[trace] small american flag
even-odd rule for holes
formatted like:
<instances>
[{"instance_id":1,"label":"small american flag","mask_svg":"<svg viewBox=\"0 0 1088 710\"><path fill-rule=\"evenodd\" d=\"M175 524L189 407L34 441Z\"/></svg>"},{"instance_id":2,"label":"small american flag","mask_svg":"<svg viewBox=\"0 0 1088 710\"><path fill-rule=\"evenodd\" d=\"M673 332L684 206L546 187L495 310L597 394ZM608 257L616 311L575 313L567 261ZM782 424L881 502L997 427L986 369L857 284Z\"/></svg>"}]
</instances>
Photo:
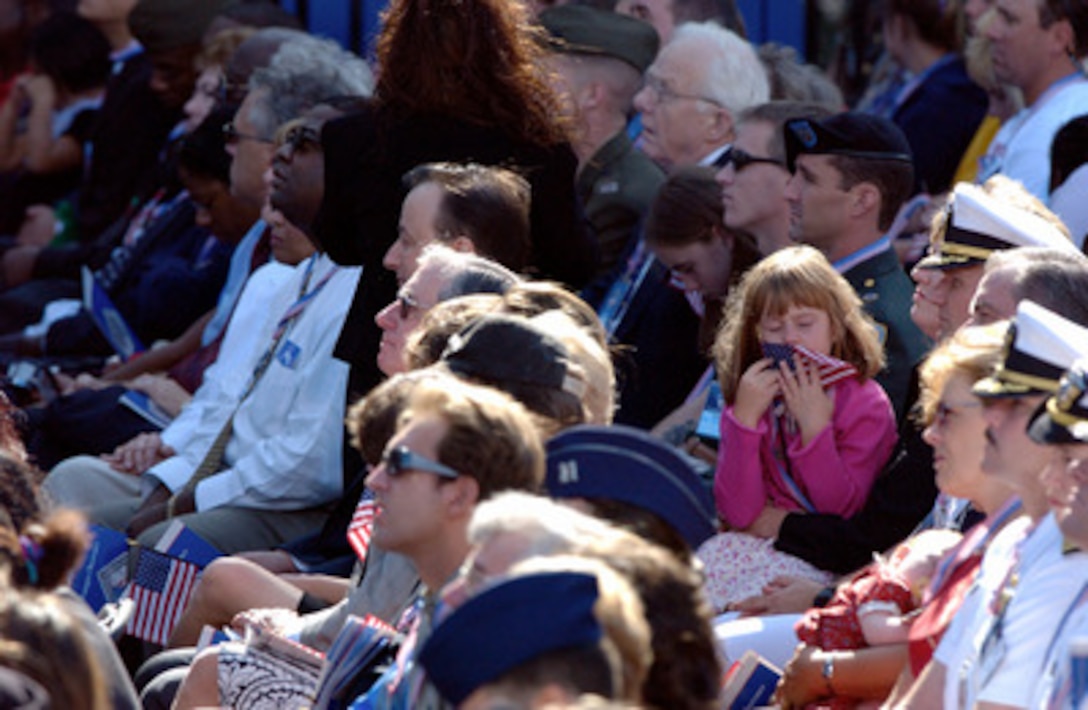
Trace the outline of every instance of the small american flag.
<instances>
[{"instance_id":1,"label":"small american flag","mask_svg":"<svg viewBox=\"0 0 1088 710\"><path fill-rule=\"evenodd\" d=\"M367 488L361 497L347 530L347 540L361 561L365 561L367 556L373 528L375 509L373 493Z\"/></svg>"},{"instance_id":2,"label":"small american flag","mask_svg":"<svg viewBox=\"0 0 1088 710\"><path fill-rule=\"evenodd\" d=\"M814 352L802 346L793 346L788 344L768 343L762 343L764 356L773 359L776 365L783 360L787 361L794 370L797 362L804 362L816 367L821 385L825 388L845 379L858 376L857 369L849 363L832 357Z\"/></svg>"},{"instance_id":3,"label":"small american flag","mask_svg":"<svg viewBox=\"0 0 1088 710\"><path fill-rule=\"evenodd\" d=\"M197 565L143 547L138 554L137 567L128 593L135 602L135 609L127 629L129 635L164 646L177 623L188 602L200 571Z\"/></svg>"}]
</instances>

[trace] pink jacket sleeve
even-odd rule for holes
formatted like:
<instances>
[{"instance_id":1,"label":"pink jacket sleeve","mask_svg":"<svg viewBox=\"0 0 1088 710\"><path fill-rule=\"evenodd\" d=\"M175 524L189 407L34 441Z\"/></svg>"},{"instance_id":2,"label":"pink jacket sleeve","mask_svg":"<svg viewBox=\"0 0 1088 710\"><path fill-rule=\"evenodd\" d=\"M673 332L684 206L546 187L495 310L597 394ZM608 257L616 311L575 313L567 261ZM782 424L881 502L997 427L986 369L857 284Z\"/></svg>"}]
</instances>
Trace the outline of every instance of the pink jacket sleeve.
<instances>
[{"instance_id":1,"label":"pink jacket sleeve","mask_svg":"<svg viewBox=\"0 0 1088 710\"><path fill-rule=\"evenodd\" d=\"M793 479L818 512L848 516L858 511L864 504L874 480L891 453L897 439L894 412L882 388L874 381L847 380L834 387L835 407L832 422L804 447L799 434L790 436L787 449ZM751 525L767 503L793 511L802 510L781 479L774 465L769 416L762 418L755 430L737 423L730 406L723 411L720 428L721 434L714 490L718 512L732 528L742 529Z\"/></svg>"},{"instance_id":2,"label":"pink jacket sleeve","mask_svg":"<svg viewBox=\"0 0 1088 710\"><path fill-rule=\"evenodd\" d=\"M760 419L756 429L747 428L736 420L732 405L723 409L720 426L720 440L714 486L714 496L719 514L733 529L742 529L752 524L768 500L767 480L764 474L762 448L769 445L771 429L766 416Z\"/></svg>"},{"instance_id":3,"label":"pink jacket sleeve","mask_svg":"<svg viewBox=\"0 0 1088 710\"><path fill-rule=\"evenodd\" d=\"M894 412L884 391L873 379L862 383L848 379L835 388L835 406L832 422L806 446L802 446L800 437L791 440L788 449L794 479L818 512L850 516L862 508L876 477L890 455L897 440Z\"/></svg>"}]
</instances>

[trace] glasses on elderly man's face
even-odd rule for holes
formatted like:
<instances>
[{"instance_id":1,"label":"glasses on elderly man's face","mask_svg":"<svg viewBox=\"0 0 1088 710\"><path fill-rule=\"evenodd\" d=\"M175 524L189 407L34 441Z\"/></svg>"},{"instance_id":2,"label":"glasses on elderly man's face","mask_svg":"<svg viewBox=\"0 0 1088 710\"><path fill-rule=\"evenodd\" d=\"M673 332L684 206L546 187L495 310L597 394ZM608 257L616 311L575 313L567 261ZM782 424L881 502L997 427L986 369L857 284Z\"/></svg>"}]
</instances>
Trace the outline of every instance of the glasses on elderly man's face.
<instances>
[{"instance_id":1,"label":"glasses on elderly man's face","mask_svg":"<svg viewBox=\"0 0 1088 710\"><path fill-rule=\"evenodd\" d=\"M784 162L776 159L764 157L756 157L739 148L732 147L727 150L717 159L716 163L717 167L722 168L728 165L732 164L736 172L740 172L750 165L763 163L774 165L785 168Z\"/></svg>"},{"instance_id":2,"label":"glasses on elderly man's face","mask_svg":"<svg viewBox=\"0 0 1088 710\"><path fill-rule=\"evenodd\" d=\"M452 480L458 478L461 474L455 470L443 464L413 452L403 445L388 450L383 454L381 462L389 476L396 477L406 472L415 470L434 474L442 478Z\"/></svg>"},{"instance_id":3,"label":"glasses on elderly man's face","mask_svg":"<svg viewBox=\"0 0 1088 710\"><path fill-rule=\"evenodd\" d=\"M242 133L238 131L233 121L224 124L222 128L225 140L229 144L234 144L246 140L269 145L273 145L274 141L257 135Z\"/></svg>"},{"instance_id":4,"label":"glasses on elderly man's face","mask_svg":"<svg viewBox=\"0 0 1088 710\"><path fill-rule=\"evenodd\" d=\"M648 92L647 96L652 99L653 103L659 105L667 104L677 100L684 100L701 101L720 106L719 102L709 97L692 94L683 93L675 90L667 84L665 80L652 74L646 74L644 81L644 89Z\"/></svg>"},{"instance_id":5,"label":"glasses on elderly man's face","mask_svg":"<svg viewBox=\"0 0 1088 710\"><path fill-rule=\"evenodd\" d=\"M290 148L292 153L298 153L321 148L321 141L320 130L299 120L289 124L283 129L277 140L279 145Z\"/></svg>"},{"instance_id":6,"label":"glasses on elderly man's face","mask_svg":"<svg viewBox=\"0 0 1088 710\"><path fill-rule=\"evenodd\" d=\"M402 320L408 320L414 311L420 308L420 305L413 295L406 291L402 291L397 296L397 302L399 305L399 315Z\"/></svg>"}]
</instances>

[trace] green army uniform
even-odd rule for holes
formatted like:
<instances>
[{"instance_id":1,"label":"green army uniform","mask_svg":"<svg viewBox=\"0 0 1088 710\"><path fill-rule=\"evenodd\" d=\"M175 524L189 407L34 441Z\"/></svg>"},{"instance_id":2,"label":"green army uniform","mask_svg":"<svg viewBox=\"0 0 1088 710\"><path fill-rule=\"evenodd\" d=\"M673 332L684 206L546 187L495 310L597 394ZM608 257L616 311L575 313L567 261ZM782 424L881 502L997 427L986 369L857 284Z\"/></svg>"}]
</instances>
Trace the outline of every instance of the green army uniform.
<instances>
[{"instance_id":1,"label":"green army uniform","mask_svg":"<svg viewBox=\"0 0 1088 710\"><path fill-rule=\"evenodd\" d=\"M576 179L576 192L583 206L585 217L597 242L599 250L599 273L608 273L614 268L630 239L636 237L641 221L665 178L661 169L646 156L635 148L625 132L621 131L602 146L582 168Z\"/></svg>"},{"instance_id":2,"label":"green army uniform","mask_svg":"<svg viewBox=\"0 0 1088 710\"><path fill-rule=\"evenodd\" d=\"M902 268L894 250L887 249L848 270L842 275L853 287L861 300L866 311L876 322L881 331L881 339L884 346L886 365L876 379L888 395L895 409L897 419L901 419L905 412L910 377L915 364L925 355L930 345L926 337L911 320L910 313L912 302L913 284Z\"/></svg>"},{"instance_id":3,"label":"green army uniform","mask_svg":"<svg viewBox=\"0 0 1088 710\"><path fill-rule=\"evenodd\" d=\"M632 238L636 237L642 220L664 179L663 173L650 159L634 148L626 133L622 130L598 148L579 170L576 180L576 189L585 219L595 238L598 250L598 277L611 274ZM658 35L652 26L638 19L582 5L563 4L543 10L538 19L548 35L547 45L551 51L592 61L596 59L619 60L641 75L654 60L659 46ZM612 118L622 122L624 116L618 115Z\"/></svg>"}]
</instances>

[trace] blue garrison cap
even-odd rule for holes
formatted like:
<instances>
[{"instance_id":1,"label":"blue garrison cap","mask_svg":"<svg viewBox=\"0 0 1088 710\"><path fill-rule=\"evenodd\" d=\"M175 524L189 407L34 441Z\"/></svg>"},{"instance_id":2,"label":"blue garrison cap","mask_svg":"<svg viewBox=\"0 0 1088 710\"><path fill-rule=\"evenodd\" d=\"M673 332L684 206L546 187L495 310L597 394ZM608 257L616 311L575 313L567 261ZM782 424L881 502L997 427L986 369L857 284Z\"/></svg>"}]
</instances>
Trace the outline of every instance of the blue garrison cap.
<instances>
[{"instance_id":1,"label":"blue garrison cap","mask_svg":"<svg viewBox=\"0 0 1088 710\"><path fill-rule=\"evenodd\" d=\"M717 531L717 518L713 499L707 487L691 465L675 450L663 442L638 429L618 425L602 426L585 425L570 428L552 438L547 445L547 469L545 485L551 496L558 498L601 498L621 501L654 513L677 531L693 550Z\"/></svg>"},{"instance_id":2,"label":"blue garrison cap","mask_svg":"<svg viewBox=\"0 0 1088 710\"><path fill-rule=\"evenodd\" d=\"M598 597L597 579L586 573L556 572L517 576L486 589L470 599L436 627L421 649L418 658L430 681L447 701L459 705L478 688L499 679L505 674L546 653L596 644L600 641L603 632L593 610Z\"/></svg>"}]
</instances>

